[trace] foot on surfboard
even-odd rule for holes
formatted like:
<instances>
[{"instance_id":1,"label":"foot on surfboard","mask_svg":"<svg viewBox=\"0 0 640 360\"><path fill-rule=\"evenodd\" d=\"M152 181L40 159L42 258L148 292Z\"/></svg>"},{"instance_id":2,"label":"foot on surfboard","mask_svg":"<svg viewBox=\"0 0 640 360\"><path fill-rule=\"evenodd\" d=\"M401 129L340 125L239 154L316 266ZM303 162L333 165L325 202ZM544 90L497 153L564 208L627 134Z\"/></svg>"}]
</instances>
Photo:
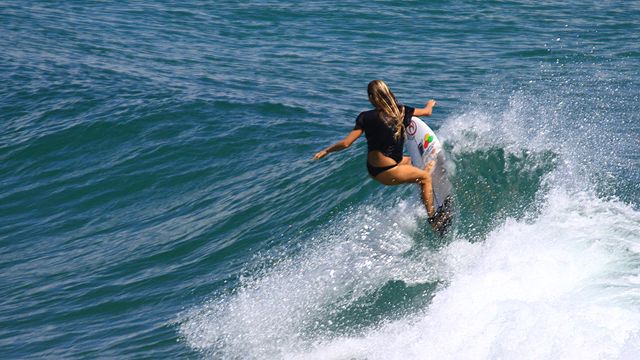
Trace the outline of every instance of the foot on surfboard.
<instances>
[{"instance_id":1,"label":"foot on surfboard","mask_svg":"<svg viewBox=\"0 0 640 360\"><path fill-rule=\"evenodd\" d=\"M444 201L442 206L437 209L435 214L427 219L434 230L441 236L446 234L452 222L453 212L453 200L451 196L448 196Z\"/></svg>"}]
</instances>

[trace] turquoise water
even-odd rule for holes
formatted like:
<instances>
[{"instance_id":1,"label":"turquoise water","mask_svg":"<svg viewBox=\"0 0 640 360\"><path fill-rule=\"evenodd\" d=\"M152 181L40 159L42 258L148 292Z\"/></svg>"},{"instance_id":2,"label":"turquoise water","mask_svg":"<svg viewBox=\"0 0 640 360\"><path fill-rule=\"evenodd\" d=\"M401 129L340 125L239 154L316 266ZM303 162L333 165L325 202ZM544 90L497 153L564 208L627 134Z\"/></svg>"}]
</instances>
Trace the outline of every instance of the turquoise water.
<instances>
[{"instance_id":1,"label":"turquoise water","mask_svg":"<svg viewBox=\"0 0 640 360\"><path fill-rule=\"evenodd\" d=\"M201 2L1 2L0 16L0 358L433 359L636 359L640 354L640 3L636 2L389 2ZM351 149L312 163L312 154L347 134L359 112L367 109L366 84L377 77L386 80L401 102L418 107L432 97L440 104L429 121L448 150L458 212L452 233L440 239L431 232L415 186L383 187L369 179L365 170L366 144L361 138Z\"/></svg>"}]
</instances>

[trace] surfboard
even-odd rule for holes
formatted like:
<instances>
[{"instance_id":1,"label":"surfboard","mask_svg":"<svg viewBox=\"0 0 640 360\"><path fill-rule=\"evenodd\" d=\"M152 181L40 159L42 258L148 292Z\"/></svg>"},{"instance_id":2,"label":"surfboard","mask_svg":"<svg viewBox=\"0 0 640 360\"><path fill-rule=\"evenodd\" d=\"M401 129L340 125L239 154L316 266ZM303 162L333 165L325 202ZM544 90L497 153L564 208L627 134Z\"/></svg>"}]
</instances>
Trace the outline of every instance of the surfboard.
<instances>
[{"instance_id":1,"label":"surfboard","mask_svg":"<svg viewBox=\"0 0 640 360\"><path fill-rule=\"evenodd\" d=\"M432 160L436 160L432 172L432 180L435 205L438 212L447 206L452 194L452 185L450 181L446 166L446 155L441 142L431 128L419 118L414 116L411 120L410 124L406 127L405 132L406 137L405 146L411 158L413 165L422 169Z\"/></svg>"}]
</instances>

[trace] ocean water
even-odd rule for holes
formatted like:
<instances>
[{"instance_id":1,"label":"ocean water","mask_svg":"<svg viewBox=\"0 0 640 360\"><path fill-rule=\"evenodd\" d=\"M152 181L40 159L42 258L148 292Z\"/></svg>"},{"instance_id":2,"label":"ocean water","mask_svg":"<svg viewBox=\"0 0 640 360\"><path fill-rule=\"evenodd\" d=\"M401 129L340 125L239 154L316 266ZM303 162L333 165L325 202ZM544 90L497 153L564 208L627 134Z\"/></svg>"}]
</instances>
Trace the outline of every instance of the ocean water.
<instances>
[{"instance_id":1,"label":"ocean water","mask_svg":"<svg viewBox=\"0 0 640 360\"><path fill-rule=\"evenodd\" d=\"M522 1L407 2L165 1L149 2L0 1L0 358L237 359L640 359L640 2ZM314 163L313 154L348 133L360 111L367 110L366 84L377 78L386 80L401 102L417 107L433 97L439 105L428 120L448 150L457 209L453 230L442 239L431 232L415 186L382 187L366 176L366 141Z\"/></svg>"}]
</instances>

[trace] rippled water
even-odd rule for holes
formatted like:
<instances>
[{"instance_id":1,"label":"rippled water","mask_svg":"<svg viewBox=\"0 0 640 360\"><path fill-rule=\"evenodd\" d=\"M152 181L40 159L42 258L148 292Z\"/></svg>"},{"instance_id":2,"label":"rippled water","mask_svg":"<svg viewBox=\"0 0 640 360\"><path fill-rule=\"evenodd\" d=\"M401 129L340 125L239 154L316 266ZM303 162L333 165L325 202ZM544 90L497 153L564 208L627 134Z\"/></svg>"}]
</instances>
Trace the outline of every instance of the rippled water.
<instances>
[{"instance_id":1,"label":"rippled water","mask_svg":"<svg viewBox=\"0 0 640 360\"><path fill-rule=\"evenodd\" d=\"M540 359L636 359L640 354L640 47L640 3L526 2L312 2L136 2L0 2L0 354L5 358L60 358L453 359L533 358ZM440 239L430 231L415 186L383 187L367 178L365 141L316 163L310 156L350 131L359 112L368 108L365 85L374 78L385 79L402 102L416 107L433 97L440 103L430 121L450 154L458 213L452 234Z\"/></svg>"}]
</instances>

